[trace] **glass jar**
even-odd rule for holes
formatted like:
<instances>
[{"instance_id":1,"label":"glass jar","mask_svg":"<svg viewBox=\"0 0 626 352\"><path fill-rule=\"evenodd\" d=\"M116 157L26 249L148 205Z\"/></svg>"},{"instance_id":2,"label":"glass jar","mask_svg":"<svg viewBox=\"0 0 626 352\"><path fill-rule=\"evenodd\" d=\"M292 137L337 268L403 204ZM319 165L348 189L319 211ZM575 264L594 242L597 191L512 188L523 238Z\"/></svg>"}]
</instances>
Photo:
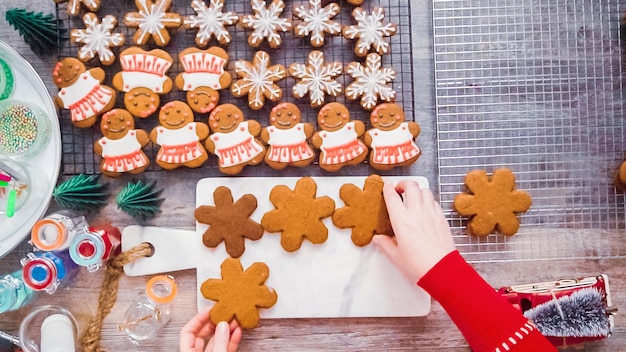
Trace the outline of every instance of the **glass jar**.
<instances>
[{"instance_id":1,"label":"glass jar","mask_svg":"<svg viewBox=\"0 0 626 352\"><path fill-rule=\"evenodd\" d=\"M84 216L81 216L74 212L70 211L61 211L48 215L34 224L31 233L31 243L38 249L46 251L57 251L67 249L77 233L84 231L88 226Z\"/></svg>"},{"instance_id":2,"label":"glass jar","mask_svg":"<svg viewBox=\"0 0 626 352\"><path fill-rule=\"evenodd\" d=\"M96 271L103 265L106 260L115 256L121 252L121 233L117 227L109 225L103 225L96 227L91 227L84 231L77 233L73 239L69 247L69 253L73 262L81 266L87 267L90 272Z\"/></svg>"},{"instance_id":3,"label":"glass jar","mask_svg":"<svg viewBox=\"0 0 626 352\"><path fill-rule=\"evenodd\" d=\"M45 291L50 294L54 293L62 282L68 285L78 272L79 267L71 261L66 251L56 252L45 252L40 252L28 253L25 258L22 258L20 262L23 265L22 272L24 283L34 291Z\"/></svg>"},{"instance_id":4,"label":"glass jar","mask_svg":"<svg viewBox=\"0 0 626 352\"><path fill-rule=\"evenodd\" d=\"M29 102L11 99L0 101L0 155L11 156L35 156L45 148L50 140L51 132L51 126L50 119L45 111L35 104Z\"/></svg>"},{"instance_id":5,"label":"glass jar","mask_svg":"<svg viewBox=\"0 0 626 352\"><path fill-rule=\"evenodd\" d=\"M4 214L8 217L12 217L27 201L30 195L32 187L30 176L25 167L21 163L10 158L2 157L0 151L0 214ZM0 235L1 240L3 235Z\"/></svg>"},{"instance_id":6,"label":"glass jar","mask_svg":"<svg viewBox=\"0 0 626 352\"><path fill-rule=\"evenodd\" d=\"M131 342L135 344L139 344L143 341L155 337L159 330L169 321L171 313L171 308L170 304L177 294L177 286L172 276L166 275L161 275L153 277L149 280L146 286L145 294L130 306L125 315L123 324L118 325L118 330L126 333Z\"/></svg>"},{"instance_id":7,"label":"glass jar","mask_svg":"<svg viewBox=\"0 0 626 352\"><path fill-rule=\"evenodd\" d=\"M0 313L16 310L24 306L29 303L34 295L34 291L24 283L21 269L11 274L6 275L0 279Z\"/></svg>"}]
</instances>

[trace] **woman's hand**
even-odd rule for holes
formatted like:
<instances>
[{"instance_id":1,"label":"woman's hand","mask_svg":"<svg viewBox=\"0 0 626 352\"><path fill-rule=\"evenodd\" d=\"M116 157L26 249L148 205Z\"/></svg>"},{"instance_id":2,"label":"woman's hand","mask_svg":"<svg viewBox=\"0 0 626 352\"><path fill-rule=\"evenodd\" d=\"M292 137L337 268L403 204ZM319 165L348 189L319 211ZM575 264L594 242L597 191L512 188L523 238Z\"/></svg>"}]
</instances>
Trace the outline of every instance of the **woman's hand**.
<instances>
[{"instance_id":1,"label":"woman's hand","mask_svg":"<svg viewBox=\"0 0 626 352\"><path fill-rule=\"evenodd\" d=\"M235 319L229 324L226 322L220 322L215 326L209 319L210 308L202 312L197 313L182 329L180 335L180 352L235 352L242 338L242 330ZM205 341L212 333L213 335L209 340L205 347Z\"/></svg>"}]
</instances>

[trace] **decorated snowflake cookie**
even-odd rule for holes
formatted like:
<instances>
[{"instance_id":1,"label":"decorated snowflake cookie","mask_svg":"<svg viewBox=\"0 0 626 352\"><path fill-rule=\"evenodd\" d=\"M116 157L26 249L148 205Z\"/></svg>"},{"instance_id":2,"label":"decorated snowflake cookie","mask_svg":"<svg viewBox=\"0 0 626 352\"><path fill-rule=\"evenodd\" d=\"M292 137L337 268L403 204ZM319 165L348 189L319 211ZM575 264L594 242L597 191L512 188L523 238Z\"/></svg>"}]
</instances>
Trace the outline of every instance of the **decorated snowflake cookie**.
<instances>
[{"instance_id":1,"label":"decorated snowflake cookie","mask_svg":"<svg viewBox=\"0 0 626 352\"><path fill-rule=\"evenodd\" d=\"M310 35L310 41L312 46L317 47L321 47L324 43L325 32L331 35L336 35L341 33L341 25L331 19L340 12L340 6L333 2L324 7L321 6L321 0L310 0L308 8L304 5L298 6L294 9L294 15L303 21L296 25L294 29L295 35L301 37Z\"/></svg>"},{"instance_id":2,"label":"decorated snowflake cookie","mask_svg":"<svg viewBox=\"0 0 626 352\"><path fill-rule=\"evenodd\" d=\"M346 71L354 80L346 89L345 92L347 98L353 100L361 97L361 105L364 109L371 110L375 107L379 98L384 101L391 102L395 99L395 91L388 85L395 77L395 71L391 68L382 68L381 56L375 53L371 53L367 56L365 67L358 62L353 62L347 66Z\"/></svg>"},{"instance_id":3,"label":"decorated snowflake cookie","mask_svg":"<svg viewBox=\"0 0 626 352\"><path fill-rule=\"evenodd\" d=\"M338 62L324 64L324 54L320 51L315 50L310 53L308 57L308 61L309 65L294 63L289 66L289 71L290 75L298 80L292 89L294 97L300 98L309 93L312 108L324 105L325 94L336 96L341 93L341 85L334 79L342 73L342 64Z\"/></svg>"},{"instance_id":4,"label":"decorated snowflake cookie","mask_svg":"<svg viewBox=\"0 0 626 352\"><path fill-rule=\"evenodd\" d=\"M354 51L357 56L366 56L372 47L381 55L385 54L389 52L389 43L383 39L396 33L396 26L393 24L383 24L384 16L384 10L379 7L374 8L370 15L363 9L358 7L353 10L352 14L357 22L357 25L348 26L343 28L343 36L347 39L353 39L358 38Z\"/></svg>"},{"instance_id":5,"label":"decorated snowflake cookie","mask_svg":"<svg viewBox=\"0 0 626 352\"><path fill-rule=\"evenodd\" d=\"M97 55L103 65L110 65L115 61L115 56L110 47L118 47L124 44L125 39L123 34L119 33L110 33L116 27L116 18L111 15L107 15L100 21L94 13L87 13L82 17L86 27L85 29L75 29L70 32L72 42L84 44L78 52L78 58L84 62L88 61Z\"/></svg>"},{"instance_id":6,"label":"decorated snowflake cookie","mask_svg":"<svg viewBox=\"0 0 626 352\"><path fill-rule=\"evenodd\" d=\"M195 41L198 46L205 46L213 36L222 45L230 43L231 39L230 33L225 27L237 24L239 17L233 12L223 12L224 6L224 0L210 0L210 4L208 8L203 0L193 0L191 6L197 14L184 18L183 23L184 27L188 29L193 28L197 28L198 30Z\"/></svg>"},{"instance_id":7,"label":"decorated snowflake cookie","mask_svg":"<svg viewBox=\"0 0 626 352\"><path fill-rule=\"evenodd\" d=\"M167 28L176 28L180 27L182 23L182 19L180 15L176 13L167 12L171 6L171 0L134 0L139 12L130 12L125 15L124 22L129 27L137 28L133 38L135 44L140 45L146 44L152 38L158 46L164 46L168 44L171 38Z\"/></svg>"},{"instance_id":8,"label":"decorated snowflake cookie","mask_svg":"<svg viewBox=\"0 0 626 352\"><path fill-rule=\"evenodd\" d=\"M252 0L251 3L254 14L243 16L241 20L241 26L246 29L252 29L253 31L248 38L248 44L253 47L258 47L265 38L267 40L271 48L277 48L281 45L282 41L279 31L285 32L291 29L291 23L286 19L280 17L285 7L283 0L273 0L266 8L266 2L263 0Z\"/></svg>"},{"instance_id":9,"label":"decorated snowflake cookie","mask_svg":"<svg viewBox=\"0 0 626 352\"><path fill-rule=\"evenodd\" d=\"M98 11L101 4L101 0L55 0L55 3L59 4L67 2L68 3L67 8L67 13L73 16L76 16L80 14L81 4L85 6L89 11L94 12Z\"/></svg>"},{"instance_id":10,"label":"decorated snowflake cookie","mask_svg":"<svg viewBox=\"0 0 626 352\"><path fill-rule=\"evenodd\" d=\"M242 78L234 82L231 87L232 94L237 97L241 97L247 94L249 107L254 110L259 110L264 106L266 97L272 101L279 101L282 97L282 89L275 84L275 82L284 79L287 73L284 66L279 64L270 66L270 55L263 51L257 51L252 62L240 60L235 63L235 71Z\"/></svg>"}]
</instances>

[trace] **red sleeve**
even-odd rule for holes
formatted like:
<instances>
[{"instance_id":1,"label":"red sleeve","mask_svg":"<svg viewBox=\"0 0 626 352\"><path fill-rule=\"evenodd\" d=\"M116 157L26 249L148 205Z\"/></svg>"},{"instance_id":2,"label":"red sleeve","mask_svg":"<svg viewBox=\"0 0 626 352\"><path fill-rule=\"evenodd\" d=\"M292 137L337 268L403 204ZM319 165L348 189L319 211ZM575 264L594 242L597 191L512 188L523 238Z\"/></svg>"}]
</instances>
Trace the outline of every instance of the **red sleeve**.
<instances>
[{"instance_id":1,"label":"red sleeve","mask_svg":"<svg viewBox=\"0 0 626 352\"><path fill-rule=\"evenodd\" d=\"M472 349L477 352L488 351L556 351L555 347L538 331L536 327L488 284L463 258L458 251L453 251L441 260L425 275L417 283L439 302L465 337Z\"/></svg>"}]
</instances>

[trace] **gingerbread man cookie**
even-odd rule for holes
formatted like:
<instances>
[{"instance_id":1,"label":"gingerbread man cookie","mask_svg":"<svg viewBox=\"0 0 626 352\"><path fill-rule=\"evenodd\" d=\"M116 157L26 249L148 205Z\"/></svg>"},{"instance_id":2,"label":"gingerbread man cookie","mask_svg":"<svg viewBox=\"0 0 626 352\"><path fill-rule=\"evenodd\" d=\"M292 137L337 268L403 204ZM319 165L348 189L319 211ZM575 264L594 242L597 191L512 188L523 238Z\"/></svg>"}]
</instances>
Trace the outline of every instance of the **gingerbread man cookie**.
<instances>
[{"instance_id":1,"label":"gingerbread man cookie","mask_svg":"<svg viewBox=\"0 0 626 352\"><path fill-rule=\"evenodd\" d=\"M115 61L115 56L110 47L119 47L124 44L125 39L123 34L119 33L110 33L116 27L116 19L113 15L108 15L99 20L95 14L91 13L87 13L82 17L86 27L85 29L73 29L70 33L70 37L72 42L83 44L78 53L78 57L81 61L86 62L92 59L97 55L103 65L110 65Z\"/></svg>"},{"instance_id":2,"label":"gingerbread man cookie","mask_svg":"<svg viewBox=\"0 0 626 352\"><path fill-rule=\"evenodd\" d=\"M376 6L369 15L362 7L357 7L352 11L352 15L357 22L357 25L347 26L342 29L343 36L347 39L353 39L358 38L354 51L356 55L362 57L366 56L373 47L376 52L381 55L385 54L389 52L389 44L384 38L396 34L396 24L383 24L384 16L384 9Z\"/></svg>"},{"instance_id":3,"label":"gingerbread man cookie","mask_svg":"<svg viewBox=\"0 0 626 352\"><path fill-rule=\"evenodd\" d=\"M520 225L516 213L526 212L531 207L531 198L529 194L515 189L515 176L509 168L501 168L494 171L492 176L488 176L484 170L473 170L466 175L465 184L469 192L457 194L454 199L453 206L459 214L470 217L468 224L468 231L475 236L486 236L495 230L504 235L510 236L515 234L518 230Z\"/></svg>"},{"instance_id":4,"label":"gingerbread man cookie","mask_svg":"<svg viewBox=\"0 0 626 352\"><path fill-rule=\"evenodd\" d=\"M394 103L386 103L378 106L373 110L370 116L370 121L373 127L367 131L364 137L364 141L371 149L369 160L370 165L377 170L388 170L397 166L405 166L414 163L421 156L421 151L414 140L420 134L420 127L416 122L410 121L405 121L405 116L401 107Z\"/></svg>"},{"instance_id":5,"label":"gingerbread man cookie","mask_svg":"<svg viewBox=\"0 0 626 352\"><path fill-rule=\"evenodd\" d=\"M187 92L186 96L187 102L194 111L198 113L208 113L219 103L219 95L218 90L224 89L229 87L232 79L230 74L225 69L228 59L228 55L224 49L217 47L212 47L206 50L202 50L195 48L189 48L182 51L179 55L179 60L184 70L185 71L176 76L175 83L178 89Z\"/></svg>"},{"instance_id":6,"label":"gingerbread man cookie","mask_svg":"<svg viewBox=\"0 0 626 352\"><path fill-rule=\"evenodd\" d=\"M272 101L279 101L282 97L282 89L275 83L287 77L285 67L279 64L270 66L270 55L263 51L257 51L252 62L242 60L238 60L235 64L235 71L241 78L233 83L231 87L232 94L236 97L241 97L248 94L248 106L254 110L259 110L264 106L266 97Z\"/></svg>"},{"instance_id":7,"label":"gingerbread man cookie","mask_svg":"<svg viewBox=\"0 0 626 352\"><path fill-rule=\"evenodd\" d=\"M225 27L237 24L239 17L233 12L223 12L224 6L224 0L210 0L210 4L208 8L203 0L193 0L191 6L197 14L183 18L183 24L186 29L197 28L197 32L195 40L196 44L200 47L205 47L211 38L215 37L220 44L225 45L231 42L231 35Z\"/></svg>"},{"instance_id":8,"label":"gingerbread man cookie","mask_svg":"<svg viewBox=\"0 0 626 352\"><path fill-rule=\"evenodd\" d=\"M240 24L245 29L253 29L252 33L248 36L248 44L252 47L259 47L264 40L268 40L269 46L273 49L277 48L282 44L282 39L279 33L280 31L285 32L291 29L291 21L280 17L285 7L285 3L281 0L273 0L267 7L265 0L251 0L253 14L249 15L243 16Z\"/></svg>"},{"instance_id":9,"label":"gingerbread man cookie","mask_svg":"<svg viewBox=\"0 0 626 352\"><path fill-rule=\"evenodd\" d=\"M332 2L323 7L320 0L309 0L309 6L302 5L294 7L294 15L303 21L294 27L294 34L299 37L310 36L310 42L313 47L321 47L325 41L325 33L332 35L336 35L341 33L341 25L332 20L340 11L340 6L336 3Z\"/></svg>"},{"instance_id":10,"label":"gingerbread man cookie","mask_svg":"<svg viewBox=\"0 0 626 352\"><path fill-rule=\"evenodd\" d=\"M102 116L100 127L103 137L96 141L94 145L94 152L103 158L100 167L101 173L110 177L116 177L126 172L133 174L137 174L143 172L148 166L150 162L142 149L149 141L148 135L144 130L136 129L133 117L129 112L123 109L113 109Z\"/></svg>"},{"instance_id":11,"label":"gingerbread man cookie","mask_svg":"<svg viewBox=\"0 0 626 352\"><path fill-rule=\"evenodd\" d=\"M251 329L257 326L260 319L258 308L271 308L277 302L278 296L275 290L263 284L269 276L269 268L265 263L259 262L254 263L244 271L240 259L228 258L221 264L221 279L210 278L202 283L200 290L204 298L216 301L209 315L212 322L216 324L221 321L230 321L235 318L242 329Z\"/></svg>"},{"instance_id":12,"label":"gingerbread man cookie","mask_svg":"<svg viewBox=\"0 0 626 352\"><path fill-rule=\"evenodd\" d=\"M265 163L274 169L279 170L283 169L289 165L301 167L308 165L314 160L315 153L308 142L314 132L314 128L310 123L301 123L301 115L300 111L296 105L291 103L280 103L273 108L270 113L270 126L263 128L261 134L261 140L269 146L265 158Z\"/></svg>"},{"instance_id":13,"label":"gingerbread man cookie","mask_svg":"<svg viewBox=\"0 0 626 352\"><path fill-rule=\"evenodd\" d=\"M193 112L189 106L183 102L179 101L171 101L166 104L160 109L159 116L159 121L160 125L154 128L150 134L150 139L160 147L156 157L156 163L164 169L170 170L183 166L191 168L196 168L200 166L208 159L208 155L201 142L205 140L209 134L209 130L206 124L199 122L194 122L194 117Z\"/></svg>"},{"instance_id":14,"label":"gingerbread man cookie","mask_svg":"<svg viewBox=\"0 0 626 352\"><path fill-rule=\"evenodd\" d=\"M116 89L125 93L124 98L124 104L127 110L135 117L145 118L153 114L157 109L160 103L160 99L159 95L167 93L171 91L173 84L171 78L166 74L174 61L168 53L160 49L154 49L150 51L145 51L137 47L131 47L120 53L120 62L122 71L117 73L113 78L112 84Z\"/></svg>"},{"instance_id":15,"label":"gingerbread man cookie","mask_svg":"<svg viewBox=\"0 0 626 352\"><path fill-rule=\"evenodd\" d=\"M125 15L124 20L126 26L137 29L133 37L134 43L138 45L145 45L151 38L159 46L166 46L170 41L171 37L168 31L168 28L176 29L182 25L182 17L176 13L167 12L171 6L172 0L135 0L135 4L139 12L129 12Z\"/></svg>"},{"instance_id":16,"label":"gingerbread man cookie","mask_svg":"<svg viewBox=\"0 0 626 352\"><path fill-rule=\"evenodd\" d=\"M101 84L105 77L105 71L101 68L92 68L87 70L83 63L75 58L64 58L57 63L53 72L53 82L60 90L54 100L56 105L60 108L69 109L71 114L72 123L77 127L84 128L93 126L96 122L98 116L111 109L115 104L116 93L112 88Z\"/></svg>"},{"instance_id":17,"label":"gingerbread man cookie","mask_svg":"<svg viewBox=\"0 0 626 352\"><path fill-rule=\"evenodd\" d=\"M336 209L332 217L334 225L342 229L351 228L351 238L354 244L361 247L370 243L374 235L380 234L393 236L393 231L383 194L383 188L384 182L379 175L370 175L366 179L362 190L354 184L344 184L340 189L340 197L344 202L346 206Z\"/></svg>"},{"instance_id":18,"label":"gingerbread man cookie","mask_svg":"<svg viewBox=\"0 0 626 352\"><path fill-rule=\"evenodd\" d=\"M209 127L212 132L205 142L206 149L211 153L216 155L219 160L218 166L220 171L225 174L232 175L240 173L246 165L256 165L263 161L266 151L265 147L257 138L261 131L261 126L256 120L245 120L243 113L238 107L232 104L223 104L216 107L211 113L209 117Z\"/></svg>"},{"instance_id":19,"label":"gingerbread man cookie","mask_svg":"<svg viewBox=\"0 0 626 352\"><path fill-rule=\"evenodd\" d=\"M318 125L320 129L315 133L311 139L313 146L320 150L319 166L323 169L330 172L335 172L347 165L355 165L360 163L367 157L368 149L366 145L360 139L363 135L365 131L365 126L362 121L350 121L350 114L347 108L342 104L334 102L323 106L317 116Z\"/></svg>"}]
</instances>

